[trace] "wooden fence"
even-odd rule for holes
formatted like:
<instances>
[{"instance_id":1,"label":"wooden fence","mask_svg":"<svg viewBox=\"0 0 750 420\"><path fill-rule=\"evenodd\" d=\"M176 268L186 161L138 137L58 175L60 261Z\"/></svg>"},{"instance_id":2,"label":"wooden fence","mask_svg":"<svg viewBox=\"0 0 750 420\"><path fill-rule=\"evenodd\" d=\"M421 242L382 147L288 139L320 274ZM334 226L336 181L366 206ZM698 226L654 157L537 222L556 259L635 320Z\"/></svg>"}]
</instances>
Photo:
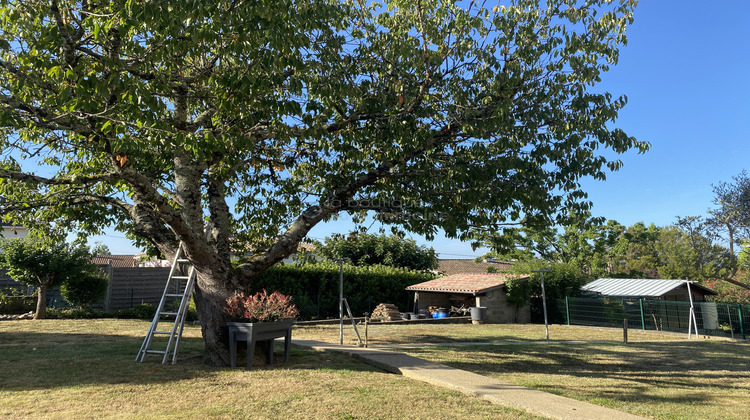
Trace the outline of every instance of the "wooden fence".
<instances>
[{"instance_id":1,"label":"wooden fence","mask_svg":"<svg viewBox=\"0 0 750 420\"><path fill-rule=\"evenodd\" d=\"M157 305L161 297L170 271L170 267L114 267L105 265L100 267L109 277L107 296L101 301L90 307L107 311L115 311L132 307L142 303ZM29 291L27 286L14 281L4 273L0 273L0 290L6 291L10 289L21 289L28 293L34 293L33 288ZM49 305L55 307L66 304L60 295L59 286L48 291L47 298Z\"/></svg>"}]
</instances>

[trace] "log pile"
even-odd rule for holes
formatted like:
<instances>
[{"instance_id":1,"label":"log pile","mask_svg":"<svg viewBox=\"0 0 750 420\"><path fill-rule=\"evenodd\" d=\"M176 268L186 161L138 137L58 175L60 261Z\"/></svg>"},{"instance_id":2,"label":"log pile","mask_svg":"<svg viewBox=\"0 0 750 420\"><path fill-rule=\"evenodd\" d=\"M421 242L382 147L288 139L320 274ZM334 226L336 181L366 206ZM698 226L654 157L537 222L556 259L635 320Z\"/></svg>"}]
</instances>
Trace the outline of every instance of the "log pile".
<instances>
[{"instance_id":1,"label":"log pile","mask_svg":"<svg viewBox=\"0 0 750 420\"><path fill-rule=\"evenodd\" d=\"M397 320L401 320L401 314L396 305L384 303L381 303L374 309L371 318L383 318L390 321Z\"/></svg>"}]
</instances>

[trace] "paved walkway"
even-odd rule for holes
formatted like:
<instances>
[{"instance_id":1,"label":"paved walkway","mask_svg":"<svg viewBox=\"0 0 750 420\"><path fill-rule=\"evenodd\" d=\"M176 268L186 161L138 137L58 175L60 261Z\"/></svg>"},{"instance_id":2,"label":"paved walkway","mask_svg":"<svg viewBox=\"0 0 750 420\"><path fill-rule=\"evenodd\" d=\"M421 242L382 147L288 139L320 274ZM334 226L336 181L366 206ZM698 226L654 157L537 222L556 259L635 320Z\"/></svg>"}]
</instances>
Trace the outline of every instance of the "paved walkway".
<instances>
[{"instance_id":1,"label":"paved walkway","mask_svg":"<svg viewBox=\"0 0 750 420\"><path fill-rule=\"evenodd\" d=\"M608 408L544 392L523 387L466 371L407 355L386 350L382 348L362 348L343 346L311 340L293 340L293 344L321 351L330 351L343 353L353 357L361 359L367 363L389 372L400 374L406 377L446 388L457 390L466 394L483 398L496 404L513 407L537 415L559 419L593 419L601 420L640 419L644 418Z\"/></svg>"}]
</instances>

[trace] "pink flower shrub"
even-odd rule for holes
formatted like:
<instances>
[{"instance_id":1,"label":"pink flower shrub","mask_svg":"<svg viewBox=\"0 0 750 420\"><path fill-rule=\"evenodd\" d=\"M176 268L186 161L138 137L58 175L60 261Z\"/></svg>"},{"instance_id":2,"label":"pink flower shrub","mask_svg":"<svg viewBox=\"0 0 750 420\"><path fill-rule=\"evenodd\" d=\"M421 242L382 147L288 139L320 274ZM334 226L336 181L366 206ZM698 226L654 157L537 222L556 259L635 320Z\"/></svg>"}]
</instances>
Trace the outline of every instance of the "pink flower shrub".
<instances>
[{"instance_id":1,"label":"pink flower shrub","mask_svg":"<svg viewBox=\"0 0 750 420\"><path fill-rule=\"evenodd\" d=\"M292 298L284 295L277 291L269 294L264 290L252 295L247 295L243 293L239 293L232 297L227 299L224 311L234 319L237 320L251 322L270 322L288 319L292 319L298 316L299 312L296 306L291 302Z\"/></svg>"}]
</instances>

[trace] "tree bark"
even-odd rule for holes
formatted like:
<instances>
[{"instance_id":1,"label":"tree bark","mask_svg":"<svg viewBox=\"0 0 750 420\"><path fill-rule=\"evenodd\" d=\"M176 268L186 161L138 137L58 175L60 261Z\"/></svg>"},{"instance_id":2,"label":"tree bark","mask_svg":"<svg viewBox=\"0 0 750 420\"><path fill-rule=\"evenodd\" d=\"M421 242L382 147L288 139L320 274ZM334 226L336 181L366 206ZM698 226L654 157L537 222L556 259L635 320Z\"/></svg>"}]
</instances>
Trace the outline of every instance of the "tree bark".
<instances>
[{"instance_id":1,"label":"tree bark","mask_svg":"<svg viewBox=\"0 0 750 420\"><path fill-rule=\"evenodd\" d=\"M197 283L194 294L194 299L201 324L202 336L204 340L204 363L214 366L230 366L228 340L228 329L225 323L230 320L223 310L226 300L235 293L230 288L229 272L223 275L216 272L197 272Z\"/></svg>"},{"instance_id":2,"label":"tree bark","mask_svg":"<svg viewBox=\"0 0 750 420\"><path fill-rule=\"evenodd\" d=\"M46 311L47 307L46 304L46 296L48 287L44 284L40 284L37 289L37 297L38 295L37 302L36 311L33 319L46 319Z\"/></svg>"}]
</instances>

